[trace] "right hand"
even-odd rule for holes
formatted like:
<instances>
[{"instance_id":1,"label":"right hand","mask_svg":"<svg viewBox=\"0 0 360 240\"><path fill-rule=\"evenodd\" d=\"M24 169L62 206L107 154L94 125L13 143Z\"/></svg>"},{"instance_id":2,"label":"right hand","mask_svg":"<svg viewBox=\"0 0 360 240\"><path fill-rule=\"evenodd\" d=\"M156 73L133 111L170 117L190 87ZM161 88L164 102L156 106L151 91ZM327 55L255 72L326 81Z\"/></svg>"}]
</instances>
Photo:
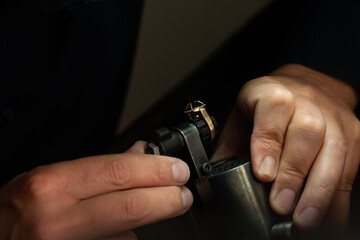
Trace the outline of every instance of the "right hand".
<instances>
[{"instance_id":1,"label":"right hand","mask_svg":"<svg viewBox=\"0 0 360 240\"><path fill-rule=\"evenodd\" d=\"M296 226L304 230L311 230L324 226L327 232L331 230L341 231L347 228L350 206L350 196L360 163L360 123L353 112L358 100L356 89L341 80L310 68L296 64L288 64L281 67L268 76L255 79L246 83L240 92L234 109L225 127L219 140L219 146L213 158L220 159L226 156L241 155L241 146L247 146L243 143L250 140L244 130L253 128L250 139L251 162L253 171L258 180L265 182L273 182L270 194L270 205L275 212L281 215L293 214L293 221Z\"/></svg>"},{"instance_id":2,"label":"right hand","mask_svg":"<svg viewBox=\"0 0 360 240\"><path fill-rule=\"evenodd\" d=\"M191 192L183 186L189 178L189 169L183 161L171 157L148 155L143 154L144 144L140 142L136 144L124 154L95 156L38 167L28 173L24 173L16 177L0 189L0 239L45 239L58 240L75 239L79 240L102 239L136 239L136 237L129 229L179 215L185 213L191 205L193 200Z\"/></svg>"}]
</instances>

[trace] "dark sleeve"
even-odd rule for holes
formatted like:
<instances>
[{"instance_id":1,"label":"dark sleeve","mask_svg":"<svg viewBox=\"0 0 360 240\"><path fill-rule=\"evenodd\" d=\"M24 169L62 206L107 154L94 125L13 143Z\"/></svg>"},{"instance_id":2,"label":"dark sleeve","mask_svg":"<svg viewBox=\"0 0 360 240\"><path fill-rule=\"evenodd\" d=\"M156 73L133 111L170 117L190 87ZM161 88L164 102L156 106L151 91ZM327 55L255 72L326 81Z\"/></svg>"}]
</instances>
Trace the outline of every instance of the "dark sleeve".
<instances>
[{"instance_id":1,"label":"dark sleeve","mask_svg":"<svg viewBox=\"0 0 360 240\"><path fill-rule=\"evenodd\" d=\"M102 1L104 0L33 0L33 2L43 10L45 11L52 12L60 10L64 8L72 9L80 7L91 2L95 2Z\"/></svg>"},{"instance_id":2,"label":"dark sleeve","mask_svg":"<svg viewBox=\"0 0 360 240\"><path fill-rule=\"evenodd\" d=\"M142 0L123 1L107 0L101 2L88 4L73 10L64 9L51 13L41 11L30 1L7 8L0 8L0 140L0 186L21 172L28 171L37 166L65 160L104 153L113 139L131 71L142 7Z\"/></svg>"},{"instance_id":3,"label":"dark sleeve","mask_svg":"<svg viewBox=\"0 0 360 240\"><path fill-rule=\"evenodd\" d=\"M358 72L360 68L360 0L312 0L305 3L302 10L299 15L298 20L294 25L293 32L290 36L285 57L285 63L297 63L328 74L346 81L359 89L360 87L360 78Z\"/></svg>"}]
</instances>

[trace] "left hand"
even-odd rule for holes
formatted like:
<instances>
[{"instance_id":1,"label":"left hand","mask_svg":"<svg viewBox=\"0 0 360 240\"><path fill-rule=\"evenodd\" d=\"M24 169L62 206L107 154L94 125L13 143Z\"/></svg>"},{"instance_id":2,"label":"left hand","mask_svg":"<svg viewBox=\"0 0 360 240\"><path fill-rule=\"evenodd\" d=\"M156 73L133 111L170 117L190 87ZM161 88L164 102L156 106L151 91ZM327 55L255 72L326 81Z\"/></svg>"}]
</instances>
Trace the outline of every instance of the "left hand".
<instances>
[{"instance_id":1,"label":"left hand","mask_svg":"<svg viewBox=\"0 0 360 240\"><path fill-rule=\"evenodd\" d=\"M29 239L45 240L49 239L56 240L75 239L79 240L100 239L136 239L136 237L130 230L136 227L180 215L186 212L191 206L193 199L191 192L184 185L188 180L190 173L187 164L176 158L143 154L145 142L138 142L125 153L119 154L93 156L41 166L17 176L0 188L0 239L16 240Z\"/></svg>"}]
</instances>

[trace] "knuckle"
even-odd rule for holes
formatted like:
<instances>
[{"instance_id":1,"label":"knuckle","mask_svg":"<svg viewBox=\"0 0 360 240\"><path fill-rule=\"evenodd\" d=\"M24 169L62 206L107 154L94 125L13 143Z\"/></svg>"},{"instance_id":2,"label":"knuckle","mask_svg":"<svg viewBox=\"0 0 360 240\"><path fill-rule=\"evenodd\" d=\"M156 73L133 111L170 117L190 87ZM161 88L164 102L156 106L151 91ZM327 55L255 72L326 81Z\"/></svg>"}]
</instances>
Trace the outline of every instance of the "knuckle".
<instances>
[{"instance_id":1,"label":"knuckle","mask_svg":"<svg viewBox=\"0 0 360 240\"><path fill-rule=\"evenodd\" d=\"M56 207L53 200L58 197L59 188L63 187L57 176L54 172L48 170L45 166L41 166L34 169L28 173L24 174L20 181L21 183L16 194L12 195L12 208L16 208L15 212L18 222L14 227L18 230L26 231L27 236L31 239L47 240L51 239L54 240L61 239L61 230L60 217L53 214ZM17 239L23 239L24 232L18 231L14 231L14 235L19 236Z\"/></svg>"},{"instance_id":2,"label":"knuckle","mask_svg":"<svg viewBox=\"0 0 360 240\"><path fill-rule=\"evenodd\" d=\"M294 97L292 93L288 90L282 87L274 87L269 89L267 101L274 107L285 108L286 110L290 110L293 108L294 104Z\"/></svg>"},{"instance_id":3,"label":"knuckle","mask_svg":"<svg viewBox=\"0 0 360 240\"><path fill-rule=\"evenodd\" d=\"M161 183L165 183L169 182L169 178L171 178L172 178L172 174L171 174L170 174L169 170L169 166L167 164L163 164L165 163L165 161L158 164L157 165L153 170L153 176L155 177L157 182Z\"/></svg>"},{"instance_id":4,"label":"knuckle","mask_svg":"<svg viewBox=\"0 0 360 240\"><path fill-rule=\"evenodd\" d=\"M353 188L353 181L349 179L345 179L341 180L338 186L337 191L340 192L347 193L351 193Z\"/></svg>"},{"instance_id":5,"label":"knuckle","mask_svg":"<svg viewBox=\"0 0 360 240\"><path fill-rule=\"evenodd\" d=\"M258 84L270 83L274 82L274 79L270 76L263 76L253 79L250 80L245 83L242 89L244 89L248 87L251 87Z\"/></svg>"},{"instance_id":6,"label":"knuckle","mask_svg":"<svg viewBox=\"0 0 360 240\"><path fill-rule=\"evenodd\" d=\"M278 83L278 81L273 76L265 75L266 76L262 76L255 79L253 79L250 81L248 82L257 82L263 84L270 83L270 84L274 83Z\"/></svg>"},{"instance_id":7,"label":"knuckle","mask_svg":"<svg viewBox=\"0 0 360 240\"><path fill-rule=\"evenodd\" d=\"M32 199L32 200L37 201L42 201L47 198L51 197L53 192L56 192L57 188L58 185L56 183L57 181L53 174L42 171L41 167L35 169L27 175L25 179L24 189L24 194Z\"/></svg>"},{"instance_id":8,"label":"knuckle","mask_svg":"<svg viewBox=\"0 0 360 240\"><path fill-rule=\"evenodd\" d=\"M106 173L108 174L107 178L109 179L110 183L116 186L123 186L128 184L131 180L132 174L134 174L134 172L129 169L128 162L124 160L126 159L120 158L116 158L118 159L113 159L109 161L108 161Z\"/></svg>"},{"instance_id":9,"label":"knuckle","mask_svg":"<svg viewBox=\"0 0 360 240\"><path fill-rule=\"evenodd\" d=\"M273 77L269 76L264 76L259 78L254 79L246 83L239 94L238 100L245 100L247 105L251 106L257 103L261 99L266 101L266 103L273 107L281 108L285 112L293 109L295 101L294 96L291 91L287 89L277 80ZM266 91L262 91L257 94L247 95L248 94L243 94L248 88L252 89L260 87L262 89L266 89ZM244 98L242 97L247 96Z\"/></svg>"},{"instance_id":10,"label":"knuckle","mask_svg":"<svg viewBox=\"0 0 360 240\"><path fill-rule=\"evenodd\" d=\"M337 186L333 184L332 185L331 181L322 181L322 182L315 185L314 188L314 194L321 196L324 199L331 199L335 192L335 190L334 186Z\"/></svg>"},{"instance_id":11,"label":"knuckle","mask_svg":"<svg viewBox=\"0 0 360 240\"><path fill-rule=\"evenodd\" d=\"M281 177L287 179L287 181L292 182L297 182L301 181L301 182L307 177L308 173L308 169L304 167L304 164L283 164L286 166L281 166L281 168L279 171L279 175L283 176Z\"/></svg>"},{"instance_id":12,"label":"knuckle","mask_svg":"<svg viewBox=\"0 0 360 240\"><path fill-rule=\"evenodd\" d=\"M253 79L250 81L248 82L259 82L263 83L266 82L264 83L268 82L272 82L273 81L273 77L269 76L262 76L260 77L259 77L255 79Z\"/></svg>"},{"instance_id":13,"label":"knuckle","mask_svg":"<svg viewBox=\"0 0 360 240\"><path fill-rule=\"evenodd\" d=\"M283 143L283 135L281 134L277 131L273 131L261 132L258 131L253 133L251 138L252 144L252 145L256 145L256 147L260 148L266 151L267 152L273 152L275 153L281 151L281 150Z\"/></svg>"},{"instance_id":14,"label":"knuckle","mask_svg":"<svg viewBox=\"0 0 360 240\"><path fill-rule=\"evenodd\" d=\"M324 117L322 113L316 104L315 104L309 99L305 97L296 97L296 109L293 118L293 120L290 127L298 131L306 134L310 134L314 136L318 136L322 138L325 136L326 130L326 122Z\"/></svg>"},{"instance_id":15,"label":"knuckle","mask_svg":"<svg viewBox=\"0 0 360 240\"><path fill-rule=\"evenodd\" d=\"M302 115L300 119L291 124L290 128L294 129L294 130L303 134L310 135L311 137L323 139L325 135L326 131L326 123L324 119L320 117L316 117L316 116L309 114L305 114L307 115Z\"/></svg>"},{"instance_id":16,"label":"knuckle","mask_svg":"<svg viewBox=\"0 0 360 240\"><path fill-rule=\"evenodd\" d=\"M328 140L328 144L329 148L335 150L333 151L337 153L339 159L345 159L348 151L348 146L346 140L343 138L337 139L333 138L335 139L330 139Z\"/></svg>"},{"instance_id":17,"label":"knuckle","mask_svg":"<svg viewBox=\"0 0 360 240\"><path fill-rule=\"evenodd\" d=\"M182 210L183 210L183 206L181 194L181 189L182 188L173 186L174 187L170 187L170 189L168 192L168 196L167 196L169 200L170 206L170 211L176 213Z\"/></svg>"},{"instance_id":18,"label":"knuckle","mask_svg":"<svg viewBox=\"0 0 360 240\"><path fill-rule=\"evenodd\" d=\"M314 89L314 87L310 85L306 84L301 87L301 91L302 95L309 99L316 99L318 95L318 90L316 89Z\"/></svg>"},{"instance_id":19,"label":"knuckle","mask_svg":"<svg viewBox=\"0 0 360 240\"><path fill-rule=\"evenodd\" d=\"M143 218L146 214L147 205L147 201L145 200L145 196L143 196L139 193L132 192L134 193L130 193L123 201L122 204L119 204L121 213L126 221L132 222Z\"/></svg>"},{"instance_id":20,"label":"knuckle","mask_svg":"<svg viewBox=\"0 0 360 240\"><path fill-rule=\"evenodd\" d=\"M184 208L184 206L181 193L181 187L173 186L169 186L171 187L167 187L165 193L164 191L164 196L165 196L167 200L165 204L162 207L162 218L166 218L178 216L180 214L184 213L187 209Z\"/></svg>"}]
</instances>

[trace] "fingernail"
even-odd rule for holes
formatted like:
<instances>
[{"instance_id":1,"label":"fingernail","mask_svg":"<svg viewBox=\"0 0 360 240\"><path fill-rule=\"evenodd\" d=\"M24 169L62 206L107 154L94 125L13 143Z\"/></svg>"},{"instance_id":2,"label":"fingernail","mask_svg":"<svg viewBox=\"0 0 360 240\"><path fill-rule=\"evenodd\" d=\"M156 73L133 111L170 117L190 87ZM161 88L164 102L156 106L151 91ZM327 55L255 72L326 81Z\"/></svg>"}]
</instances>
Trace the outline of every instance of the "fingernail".
<instances>
[{"instance_id":1,"label":"fingernail","mask_svg":"<svg viewBox=\"0 0 360 240\"><path fill-rule=\"evenodd\" d=\"M272 181L275 177L276 165L275 159L274 158L270 156L266 156L263 160L260 166L259 172L261 175L265 175L271 178Z\"/></svg>"},{"instance_id":2,"label":"fingernail","mask_svg":"<svg viewBox=\"0 0 360 240\"><path fill-rule=\"evenodd\" d=\"M193 201L193 197L191 192L188 188L184 187L182 187L181 196L182 196L183 206L184 208L188 208L192 205Z\"/></svg>"},{"instance_id":3,"label":"fingernail","mask_svg":"<svg viewBox=\"0 0 360 240\"><path fill-rule=\"evenodd\" d=\"M275 202L274 203L278 211L279 211L283 214L289 214L293 209L295 201L295 192L292 190L288 188L285 188L279 192L275 198Z\"/></svg>"},{"instance_id":4,"label":"fingernail","mask_svg":"<svg viewBox=\"0 0 360 240\"><path fill-rule=\"evenodd\" d=\"M313 207L308 207L301 212L297 219L299 225L304 228L307 229L312 229L316 227L317 227L318 223L319 215L320 214L318 209Z\"/></svg>"},{"instance_id":5,"label":"fingernail","mask_svg":"<svg viewBox=\"0 0 360 240\"><path fill-rule=\"evenodd\" d=\"M172 170L173 176L175 181L179 183L185 183L189 178L190 174L188 166L183 162L182 161L178 161L172 165Z\"/></svg>"}]
</instances>

